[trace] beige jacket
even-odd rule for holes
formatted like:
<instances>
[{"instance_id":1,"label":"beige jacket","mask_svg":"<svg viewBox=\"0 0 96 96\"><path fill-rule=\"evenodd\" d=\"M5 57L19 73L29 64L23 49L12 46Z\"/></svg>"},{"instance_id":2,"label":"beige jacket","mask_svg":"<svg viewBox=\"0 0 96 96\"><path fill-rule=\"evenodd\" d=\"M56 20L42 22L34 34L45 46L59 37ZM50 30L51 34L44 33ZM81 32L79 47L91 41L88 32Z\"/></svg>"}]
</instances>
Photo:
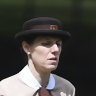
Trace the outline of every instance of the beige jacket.
<instances>
[{"instance_id":1,"label":"beige jacket","mask_svg":"<svg viewBox=\"0 0 96 96\"><path fill-rule=\"evenodd\" d=\"M0 96L38 96L38 94L37 90L34 89L28 86L20 79L19 74L15 74L17 75L14 75L8 78L1 81L0 84ZM56 75L53 75L55 79L56 84L54 89L52 90L51 91L52 96L75 96L75 87L68 81Z\"/></svg>"}]
</instances>

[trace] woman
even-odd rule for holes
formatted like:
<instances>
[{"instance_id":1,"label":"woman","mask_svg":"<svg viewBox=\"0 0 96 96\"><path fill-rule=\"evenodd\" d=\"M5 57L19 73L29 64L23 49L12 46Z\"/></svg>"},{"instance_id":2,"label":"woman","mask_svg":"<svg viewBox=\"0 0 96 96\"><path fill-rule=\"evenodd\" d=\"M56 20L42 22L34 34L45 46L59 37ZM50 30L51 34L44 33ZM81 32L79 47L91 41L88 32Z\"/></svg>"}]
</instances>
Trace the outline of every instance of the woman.
<instances>
[{"instance_id":1,"label":"woman","mask_svg":"<svg viewBox=\"0 0 96 96\"><path fill-rule=\"evenodd\" d=\"M70 35L69 33L62 30L62 26L60 21L54 18L44 17L38 17L40 18L36 18L26 21L23 26L23 31L16 34L16 38L17 40L22 46L23 51L27 54L28 62L28 63L20 72L15 75L5 79L0 82L0 95L2 96L57 96L75 96L75 87L67 80L61 77L51 73L51 72L57 68L61 51L62 49L62 43L70 37ZM50 91L46 92L50 95L45 95L44 91L43 92L44 94L42 95L41 95L42 91L41 89L45 90L46 89Z\"/></svg>"}]
</instances>

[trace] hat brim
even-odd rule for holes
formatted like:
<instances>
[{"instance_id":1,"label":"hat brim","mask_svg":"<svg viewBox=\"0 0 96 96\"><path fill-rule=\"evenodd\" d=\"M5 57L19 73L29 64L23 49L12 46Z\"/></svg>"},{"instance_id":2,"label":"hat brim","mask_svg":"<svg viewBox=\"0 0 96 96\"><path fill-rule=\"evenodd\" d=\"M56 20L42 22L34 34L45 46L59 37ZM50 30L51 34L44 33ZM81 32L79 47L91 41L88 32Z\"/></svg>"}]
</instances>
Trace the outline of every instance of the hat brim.
<instances>
[{"instance_id":1,"label":"hat brim","mask_svg":"<svg viewBox=\"0 0 96 96\"><path fill-rule=\"evenodd\" d=\"M33 30L28 30L20 32L15 35L15 38L19 41L26 40L28 38L33 38L35 36L56 36L62 38L64 40L66 40L70 38L71 36L72 35L68 32L60 30L51 30L47 29L49 30L45 29L47 30L35 29L37 30L33 29L35 30L31 29Z\"/></svg>"}]
</instances>

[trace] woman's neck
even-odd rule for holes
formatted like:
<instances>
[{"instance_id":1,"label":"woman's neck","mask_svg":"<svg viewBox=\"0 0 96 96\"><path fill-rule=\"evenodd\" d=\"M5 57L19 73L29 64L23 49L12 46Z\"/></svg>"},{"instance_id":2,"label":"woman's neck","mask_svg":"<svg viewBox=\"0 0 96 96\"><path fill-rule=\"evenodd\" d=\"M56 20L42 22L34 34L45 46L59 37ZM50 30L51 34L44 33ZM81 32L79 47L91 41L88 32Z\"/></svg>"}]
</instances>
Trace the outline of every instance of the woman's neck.
<instances>
[{"instance_id":1,"label":"woman's neck","mask_svg":"<svg viewBox=\"0 0 96 96\"><path fill-rule=\"evenodd\" d=\"M37 70L36 69L32 61L30 60L28 61L29 67L29 68L31 71L33 75L40 84L42 87L46 87L49 81L50 76L50 72L44 72Z\"/></svg>"}]
</instances>

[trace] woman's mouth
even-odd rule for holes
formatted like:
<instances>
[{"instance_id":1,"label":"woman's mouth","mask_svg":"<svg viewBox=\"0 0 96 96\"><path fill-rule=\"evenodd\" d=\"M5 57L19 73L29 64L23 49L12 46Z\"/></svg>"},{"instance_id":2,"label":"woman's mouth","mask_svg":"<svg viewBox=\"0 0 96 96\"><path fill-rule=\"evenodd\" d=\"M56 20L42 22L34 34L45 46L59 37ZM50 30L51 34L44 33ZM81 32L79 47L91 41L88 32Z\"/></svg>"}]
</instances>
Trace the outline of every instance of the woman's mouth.
<instances>
[{"instance_id":1,"label":"woman's mouth","mask_svg":"<svg viewBox=\"0 0 96 96\"><path fill-rule=\"evenodd\" d=\"M58 58L54 57L47 60L55 61L56 63L57 59Z\"/></svg>"}]
</instances>

